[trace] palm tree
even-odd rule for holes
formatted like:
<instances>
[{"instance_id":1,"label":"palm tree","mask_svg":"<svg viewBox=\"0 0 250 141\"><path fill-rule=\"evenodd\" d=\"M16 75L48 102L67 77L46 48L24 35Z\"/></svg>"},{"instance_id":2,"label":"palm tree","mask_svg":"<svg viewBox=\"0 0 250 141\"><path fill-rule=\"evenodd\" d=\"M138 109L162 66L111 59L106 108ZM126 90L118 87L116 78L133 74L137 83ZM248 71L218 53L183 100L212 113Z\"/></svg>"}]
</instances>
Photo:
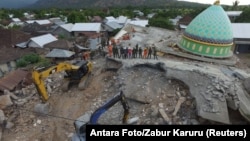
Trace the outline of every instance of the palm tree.
<instances>
[{"instance_id":1,"label":"palm tree","mask_svg":"<svg viewBox=\"0 0 250 141\"><path fill-rule=\"evenodd\" d=\"M233 10L237 10L238 8L238 6L240 2L239 0L235 0L233 3Z\"/></svg>"}]
</instances>

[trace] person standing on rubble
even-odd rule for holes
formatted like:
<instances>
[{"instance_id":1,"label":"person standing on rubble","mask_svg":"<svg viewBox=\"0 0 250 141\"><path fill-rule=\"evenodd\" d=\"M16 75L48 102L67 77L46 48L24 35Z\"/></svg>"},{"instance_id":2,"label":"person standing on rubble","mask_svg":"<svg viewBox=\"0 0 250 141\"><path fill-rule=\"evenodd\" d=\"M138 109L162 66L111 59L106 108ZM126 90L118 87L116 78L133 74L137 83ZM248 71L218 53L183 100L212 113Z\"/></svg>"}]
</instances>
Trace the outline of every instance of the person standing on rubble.
<instances>
[{"instance_id":1,"label":"person standing on rubble","mask_svg":"<svg viewBox=\"0 0 250 141\"><path fill-rule=\"evenodd\" d=\"M131 59L132 57L132 52L133 50L131 46L129 46L128 51L128 58Z\"/></svg>"},{"instance_id":2,"label":"person standing on rubble","mask_svg":"<svg viewBox=\"0 0 250 141\"><path fill-rule=\"evenodd\" d=\"M154 45L153 47L153 53L154 59L157 59L158 61L157 53L157 49Z\"/></svg>"},{"instance_id":3,"label":"person standing on rubble","mask_svg":"<svg viewBox=\"0 0 250 141\"><path fill-rule=\"evenodd\" d=\"M149 47L148 52L147 59L150 58L151 60L152 49L153 48Z\"/></svg>"},{"instance_id":4,"label":"person standing on rubble","mask_svg":"<svg viewBox=\"0 0 250 141\"><path fill-rule=\"evenodd\" d=\"M127 46L124 50L124 58L127 59L128 57L128 48Z\"/></svg>"},{"instance_id":5,"label":"person standing on rubble","mask_svg":"<svg viewBox=\"0 0 250 141\"><path fill-rule=\"evenodd\" d=\"M109 57L112 57L113 51L113 49L112 45L109 45L108 48Z\"/></svg>"},{"instance_id":6,"label":"person standing on rubble","mask_svg":"<svg viewBox=\"0 0 250 141\"><path fill-rule=\"evenodd\" d=\"M124 58L124 50L123 46L120 46L120 56L123 60Z\"/></svg>"},{"instance_id":7,"label":"person standing on rubble","mask_svg":"<svg viewBox=\"0 0 250 141\"><path fill-rule=\"evenodd\" d=\"M113 47L112 51L113 49L112 53L113 51L113 57L116 58L117 56L117 48L115 44L114 43Z\"/></svg>"},{"instance_id":8,"label":"person standing on rubble","mask_svg":"<svg viewBox=\"0 0 250 141\"><path fill-rule=\"evenodd\" d=\"M134 57L137 58L138 50L138 44L136 44L134 53Z\"/></svg>"},{"instance_id":9,"label":"person standing on rubble","mask_svg":"<svg viewBox=\"0 0 250 141\"><path fill-rule=\"evenodd\" d=\"M120 58L121 56L121 52L120 48L121 48L120 44L118 45L117 46L117 57Z\"/></svg>"},{"instance_id":10,"label":"person standing on rubble","mask_svg":"<svg viewBox=\"0 0 250 141\"><path fill-rule=\"evenodd\" d=\"M139 58L142 58L142 48L140 46L138 50L139 56Z\"/></svg>"},{"instance_id":11,"label":"person standing on rubble","mask_svg":"<svg viewBox=\"0 0 250 141\"><path fill-rule=\"evenodd\" d=\"M143 51L143 59L146 59L147 58L148 50L146 46Z\"/></svg>"},{"instance_id":12,"label":"person standing on rubble","mask_svg":"<svg viewBox=\"0 0 250 141\"><path fill-rule=\"evenodd\" d=\"M132 58L135 58L136 52L136 48L134 47L132 51Z\"/></svg>"}]
</instances>

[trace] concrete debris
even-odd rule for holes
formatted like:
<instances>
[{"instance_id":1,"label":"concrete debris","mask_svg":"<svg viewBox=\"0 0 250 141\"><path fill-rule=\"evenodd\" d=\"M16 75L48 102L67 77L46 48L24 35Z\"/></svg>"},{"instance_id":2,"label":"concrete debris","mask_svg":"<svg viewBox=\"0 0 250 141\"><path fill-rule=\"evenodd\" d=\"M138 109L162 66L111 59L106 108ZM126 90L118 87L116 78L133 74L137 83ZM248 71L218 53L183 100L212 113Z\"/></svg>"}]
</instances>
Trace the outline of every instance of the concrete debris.
<instances>
[{"instance_id":1,"label":"concrete debris","mask_svg":"<svg viewBox=\"0 0 250 141\"><path fill-rule=\"evenodd\" d=\"M217 101L213 100L209 100L211 101L208 101L202 105L202 110L206 112L215 113L219 113L220 111L220 109Z\"/></svg>"},{"instance_id":2,"label":"concrete debris","mask_svg":"<svg viewBox=\"0 0 250 141\"><path fill-rule=\"evenodd\" d=\"M138 122L139 118L140 117L134 117L129 119L128 118L127 124L134 124Z\"/></svg>"},{"instance_id":3,"label":"concrete debris","mask_svg":"<svg viewBox=\"0 0 250 141\"><path fill-rule=\"evenodd\" d=\"M4 95L10 95L11 98L15 100L19 99L18 98L15 94L6 89L5 91L4 89Z\"/></svg>"},{"instance_id":4,"label":"concrete debris","mask_svg":"<svg viewBox=\"0 0 250 141\"><path fill-rule=\"evenodd\" d=\"M191 119L190 122L191 125L199 125L200 124L199 121L198 121L195 119Z\"/></svg>"},{"instance_id":5,"label":"concrete debris","mask_svg":"<svg viewBox=\"0 0 250 141\"><path fill-rule=\"evenodd\" d=\"M39 118L36 123L38 124L42 124L40 123L42 122Z\"/></svg>"},{"instance_id":6,"label":"concrete debris","mask_svg":"<svg viewBox=\"0 0 250 141\"><path fill-rule=\"evenodd\" d=\"M236 93L239 99L239 110L243 117L245 117L250 123L250 99L249 94L248 94L240 88L240 84L236 84L235 87L236 85Z\"/></svg>"},{"instance_id":7,"label":"concrete debris","mask_svg":"<svg viewBox=\"0 0 250 141\"><path fill-rule=\"evenodd\" d=\"M12 122L7 121L5 128L8 129L10 129L14 127L14 123Z\"/></svg>"},{"instance_id":8,"label":"concrete debris","mask_svg":"<svg viewBox=\"0 0 250 141\"><path fill-rule=\"evenodd\" d=\"M37 93L36 89L37 88L33 87L33 85L28 87L22 88L22 94L26 96L33 95Z\"/></svg>"},{"instance_id":9,"label":"concrete debris","mask_svg":"<svg viewBox=\"0 0 250 141\"><path fill-rule=\"evenodd\" d=\"M34 111L39 115L43 115L44 116L48 114L50 110L50 108L49 103L44 103L46 104L40 103L38 104L36 104L34 108Z\"/></svg>"},{"instance_id":10,"label":"concrete debris","mask_svg":"<svg viewBox=\"0 0 250 141\"><path fill-rule=\"evenodd\" d=\"M9 106L13 105L13 103L10 97L10 95L4 95L0 96L0 109L2 109L2 110Z\"/></svg>"},{"instance_id":11,"label":"concrete debris","mask_svg":"<svg viewBox=\"0 0 250 141\"><path fill-rule=\"evenodd\" d=\"M4 112L1 110L0 111L0 124L3 124L6 119Z\"/></svg>"},{"instance_id":12,"label":"concrete debris","mask_svg":"<svg viewBox=\"0 0 250 141\"><path fill-rule=\"evenodd\" d=\"M248 78L246 78L243 83L243 85L248 94L250 95L250 77Z\"/></svg>"},{"instance_id":13,"label":"concrete debris","mask_svg":"<svg viewBox=\"0 0 250 141\"><path fill-rule=\"evenodd\" d=\"M160 113L164 120L167 124L171 125L171 121L167 114L164 110L165 109L159 109L159 113Z\"/></svg>"},{"instance_id":14,"label":"concrete debris","mask_svg":"<svg viewBox=\"0 0 250 141\"><path fill-rule=\"evenodd\" d=\"M175 109L173 113L173 117L174 115L175 117L178 112L181 106L181 104L187 99L184 97L180 97L177 102L176 107L175 105Z\"/></svg>"},{"instance_id":15,"label":"concrete debris","mask_svg":"<svg viewBox=\"0 0 250 141\"><path fill-rule=\"evenodd\" d=\"M237 100L237 101L231 98L232 97L228 97L226 98L227 104L227 106L232 109L234 110L238 110L239 108L239 100Z\"/></svg>"}]
</instances>

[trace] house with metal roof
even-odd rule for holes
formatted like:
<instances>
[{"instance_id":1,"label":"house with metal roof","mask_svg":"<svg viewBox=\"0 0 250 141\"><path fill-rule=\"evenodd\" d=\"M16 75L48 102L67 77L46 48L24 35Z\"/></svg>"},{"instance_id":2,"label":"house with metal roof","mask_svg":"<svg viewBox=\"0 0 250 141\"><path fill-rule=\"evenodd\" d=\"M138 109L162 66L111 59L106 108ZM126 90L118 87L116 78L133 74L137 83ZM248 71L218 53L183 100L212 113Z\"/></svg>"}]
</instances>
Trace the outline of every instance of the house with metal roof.
<instances>
[{"instance_id":1,"label":"house with metal roof","mask_svg":"<svg viewBox=\"0 0 250 141\"><path fill-rule=\"evenodd\" d=\"M45 45L52 42L57 40L57 38L50 34L47 34L43 35L31 38L30 39L27 43L27 47L39 48L43 48L44 46Z\"/></svg>"},{"instance_id":2,"label":"house with metal roof","mask_svg":"<svg viewBox=\"0 0 250 141\"><path fill-rule=\"evenodd\" d=\"M43 33L42 34L46 33L50 33L53 29L52 27L53 23L52 23L48 20L29 20L28 22L27 20L21 30L25 32L32 33L41 33L39 34Z\"/></svg>"},{"instance_id":3,"label":"house with metal roof","mask_svg":"<svg viewBox=\"0 0 250 141\"><path fill-rule=\"evenodd\" d=\"M234 52L237 53L250 53L250 23L232 23L233 34L234 42Z\"/></svg>"},{"instance_id":4,"label":"house with metal roof","mask_svg":"<svg viewBox=\"0 0 250 141\"><path fill-rule=\"evenodd\" d=\"M104 23L113 22L115 22L113 21L117 22L117 19L112 16L107 16L109 17L105 17L103 21Z\"/></svg>"},{"instance_id":5,"label":"house with metal roof","mask_svg":"<svg viewBox=\"0 0 250 141\"><path fill-rule=\"evenodd\" d=\"M118 24L123 25L125 25L128 19L126 16L120 16L116 18Z\"/></svg>"},{"instance_id":6,"label":"house with metal roof","mask_svg":"<svg viewBox=\"0 0 250 141\"><path fill-rule=\"evenodd\" d=\"M110 22L108 22L104 24L103 25L104 30L110 32L111 32L117 29L120 29L124 26L122 25L121 25L118 23L114 21Z\"/></svg>"},{"instance_id":7,"label":"house with metal roof","mask_svg":"<svg viewBox=\"0 0 250 141\"><path fill-rule=\"evenodd\" d=\"M58 39L58 40L51 42L45 45L44 44L44 48L50 50L50 51L54 49L61 49L68 50L72 51L74 46L73 43L72 43L69 41L65 39Z\"/></svg>"},{"instance_id":8,"label":"house with metal roof","mask_svg":"<svg viewBox=\"0 0 250 141\"><path fill-rule=\"evenodd\" d=\"M81 35L80 36L85 34L86 33L100 33L101 31L101 23L75 23L71 30L76 38L77 36Z\"/></svg>"},{"instance_id":9,"label":"house with metal roof","mask_svg":"<svg viewBox=\"0 0 250 141\"><path fill-rule=\"evenodd\" d=\"M13 18L12 17L11 22L8 26L9 27L18 26L22 26L24 23L18 18Z\"/></svg>"},{"instance_id":10,"label":"house with metal roof","mask_svg":"<svg viewBox=\"0 0 250 141\"><path fill-rule=\"evenodd\" d=\"M60 37L61 36L65 38L69 38L72 37L72 29L74 25L75 24L69 23L68 24L64 24L59 26L52 32L54 35L58 35Z\"/></svg>"},{"instance_id":11,"label":"house with metal roof","mask_svg":"<svg viewBox=\"0 0 250 141\"><path fill-rule=\"evenodd\" d=\"M75 52L67 50L61 49L53 49L52 51L45 55L45 57L52 58L71 58L75 53Z\"/></svg>"},{"instance_id":12,"label":"house with metal roof","mask_svg":"<svg viewBox=\"0 0 250 141\"><path fill-rule=\"evenodd\" d=\"M127 23L125 24L129 24L128 23L133 25L145 27L148 25L148 20L127 20Z\"/></svg>"},{"instance_id":13,"label":"house with metal roof","mask_svg":"<svg viewBox=\"0 0 250 141\"><path fill-rule=\"evenodd\" d=\"M242 12L243 11L225 11L232 23L233 22L234 22L236 18L240 16Z\"/></svg>"}]
</instances>

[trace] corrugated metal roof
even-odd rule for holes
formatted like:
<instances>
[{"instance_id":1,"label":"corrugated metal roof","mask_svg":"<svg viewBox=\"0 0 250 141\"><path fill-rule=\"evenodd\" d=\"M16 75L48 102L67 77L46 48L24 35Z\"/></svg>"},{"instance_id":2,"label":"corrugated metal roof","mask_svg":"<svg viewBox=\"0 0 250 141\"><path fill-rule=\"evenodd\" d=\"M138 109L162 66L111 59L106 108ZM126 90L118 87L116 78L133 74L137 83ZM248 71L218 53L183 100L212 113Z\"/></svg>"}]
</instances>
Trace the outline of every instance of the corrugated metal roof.
<instances>
[{"instance_id":1,"label":"corrugated metal roof","mask_svg":"<svg viewBox=\"0 0 250 141\"><path fill-rule=\"evenodd\" d=\"M233 38L237 38L250 39L250 23L232 23L233 34Z\"/></svg>"},{"instance_id":2,"label":"corrugated metal roof","mask_svg":"<svg viewBox=\"0 0 250 141\"><path fill-rule=\"evenodd\" d=\"M35 20L27 20L26 23L31 24L35 22Z\"/></svg>"},{"instance_id":3,"label":"corrugated metal roof","mask_svg":"<svg viewBox=\"0 0 250 141\"><path fill-rule=\"evenodd\" d=\"M22 21L18 18L12 18L12 21L15 22L20 22Z\"/></svg>"},{"instance_id":4,"label":"corrugated metal roof","mask_svg":"<svg viewBox=\"0 0 250 141\"><path fill-rule=\"evenodd\" d=\"M116 19L112 16L107 16L109 17L105 17L106 20L111 21L116 21Z\"/></svg>"},{"instance_id":5,"label":"corrugated metal roof","mask_svg":"<svg viewBox=\"0 0 250 141\"><path fill-rule=\"evenodd\" d=\"M48 20L36 20L35 22L39 24L40 25L50 24L52 23Z\"/></svg>"},{"instance_id":6,"label":"corrugated metal roof","mask_svg":"<svg viewBox=\"0 0 250 141\"><path fill-rule=\"evenodd\" d=\"M241 11L225 11L228 16L241 16L239 15L243 12Z\"/></svg>"},{"instance_id":7,"label":"corrugated metal roof","mask_svg":"<svg viewBox=\"0 0 250 141\"><path fill-rule=\"evenodd\" d=\"M101 29L101 23L75 23L72 29L72 31L94 31L99 32Z\"/></svg>"},{"instance_id":8,"label":"corrugated metal roof","mask_svg":"<svg viewBox=\"0 0 250 141\"><path fill-rule=\"evenodd\" d=\"M127 22L134 25L143 26L141 27L146 27L147 24L148 26L148 20L132 20L134 21L130 20L132 21Z\"/></svg>"},{"instance_id":9,"label":"corrugated metal roof","mask_svg":"<svg viewBox=\"0 0 250 141\"><path fill-rule=\"evenodd\" d=\"M70 23L66 24L64 24L59 26L69 32L71 32L72 29L74 25L75 24Z\"/></svg>"},{"instance_id":10,"label":"corrugated metal roof","mask_svg":"<svg viewBox=\"0 0 250 141\"><path fill-rule=\"evenodd\" d=\"M0 79L0 90L3 91L6 89L10 91L14 90L15 87L27 76L28 72L23 70L19 70L21 69L17 70L16 70L12 72L11 72L7 75Z\"/></svg>"},{"instance_id":11,"label":"corrugated metal roof","mask_svg":"<svg viewBox=\"0 0 250 141\"><path fill-rule=\"evenodd\" d=\"M57 40L57 38L50 34L47 34L43 35L31 38L30 40L34 42L42 48L44 45Z\"/></svg>"},{"instance_id":12,"label":"corrugated metal roof","mask_svg":"<svg viewBox=\"0 0 250 141\"><path fill-rule=\"evenodd\" d=\"M116 18L118 23L123 24L125 24L128 19L128 18L124 16L120 16Z\"/></svg>"},{"instance_id":13,"label":"corrugated metal roof","mask_svg":"<svg viewBox=\"0 0 250 141\"><path fill-rule=\"evenodd\" d=\"M116 29L124 27L116 22L112 21L113 22L108 22L105 24L114 29Z\"/></svg>"},{"instance_id":14,"label":"corrugated metal roof","mask_svg":"<svg viewBox=\"0 0 250 141\"><path fill-rule=\"evenodd\" d=\"M70 57L76 53L71 51L60 49L54 49L46 55L46 57L53 58L66 58Z\"/></svg>"},{"instance_id":15,"label":"corrugated metal roof","mask_svg":"<svg viewBox=\"0 0 250 141\"><path fill-rule=\"evenodd\" d=\"M54 48L58 49L61 49L70 50L68 49L73 48L73 44L67 40L65 39L60 39L49 43L45 45L44 44L44 48L45 48L56 49Z\"/></svg>"}]
</instances>

